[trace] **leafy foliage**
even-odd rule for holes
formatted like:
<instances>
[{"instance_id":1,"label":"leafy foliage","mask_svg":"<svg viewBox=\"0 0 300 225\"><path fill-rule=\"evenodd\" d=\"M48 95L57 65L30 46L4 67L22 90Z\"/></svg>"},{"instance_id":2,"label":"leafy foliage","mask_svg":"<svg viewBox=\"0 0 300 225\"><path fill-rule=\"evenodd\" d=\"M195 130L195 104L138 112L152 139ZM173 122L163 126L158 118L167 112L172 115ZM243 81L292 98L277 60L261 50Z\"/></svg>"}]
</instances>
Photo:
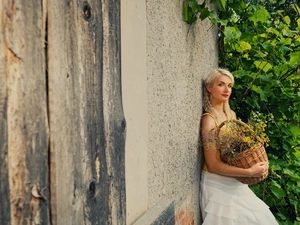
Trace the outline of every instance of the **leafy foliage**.
<instances>
[{"instance_id":1,"label":"leafy foliage","mask_svg":"<svg viewBox=\"0 0 300 225\"><path fill-rule=\"evenodd\" d=\"M230 70L234 74L236 81L234 92L232 96L231 105L241 119L247 121L251 111L258 111L265 114L273 113L274 118L272 123L268 123L266 132L271 141L267 149L270 165L270 171L268 179L258 184L251 186L255 193L269 205L279 223L285 225L300 224L300 143L300 11L299 4L294 0L269 1L265 0L256 1L252 0L215 0L199 4L196 0L186 0L183 4L184 21L191 25L198 19L203 20L207 18L218 27L219 49L219 65ZM218 13L209 7L211 3L216 3L218 7Z\"/></svg>"}]
</instances>

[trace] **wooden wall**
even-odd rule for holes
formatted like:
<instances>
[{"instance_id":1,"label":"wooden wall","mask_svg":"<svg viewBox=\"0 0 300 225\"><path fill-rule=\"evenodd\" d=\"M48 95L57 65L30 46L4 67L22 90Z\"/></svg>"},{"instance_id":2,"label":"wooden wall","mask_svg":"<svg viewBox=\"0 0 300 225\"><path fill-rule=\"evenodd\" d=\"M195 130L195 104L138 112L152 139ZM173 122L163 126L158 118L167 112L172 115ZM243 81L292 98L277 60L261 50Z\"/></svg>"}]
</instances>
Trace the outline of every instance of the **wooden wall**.
<instances>
[{"instance_id":1,"label":"wooden wall","mask_svg":"<svg viewBox=\"0 0 300 225\"><path fill-rule=\"evenodd\" d=\"M40 1L4 0L0 4L0 166L0 196L1 200L0 217L1 224L21 225L26 224L125 224L125 183L124 156L126 125L123 113L121 93L120 30L120 2L116 0L105 1L89 0L44 0Z\"/></svg>"}]
</instances>

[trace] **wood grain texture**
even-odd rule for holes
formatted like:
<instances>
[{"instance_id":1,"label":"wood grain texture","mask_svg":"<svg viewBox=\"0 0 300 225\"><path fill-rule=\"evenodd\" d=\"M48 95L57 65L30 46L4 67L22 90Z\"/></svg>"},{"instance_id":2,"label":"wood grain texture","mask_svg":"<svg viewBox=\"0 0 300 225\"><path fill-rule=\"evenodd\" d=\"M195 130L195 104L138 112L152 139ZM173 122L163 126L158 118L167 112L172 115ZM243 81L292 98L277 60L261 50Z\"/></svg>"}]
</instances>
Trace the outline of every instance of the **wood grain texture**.
<instances>
[{"instance_id":1,"label":"wood grain texture","mask_svg":"<svg viewBox=\"0 0 300 225\"><path fill-rule=\"evenodd\" d=\"M111 219L110 224L125 224L126 218L126 202L125 179L125 150L126 128L126 121L124 117L122 102L121 75L121 69L120 22L120 1L104 1L102 10L103 16L104 39L103 46L103 75L104 89L103 93L104 105L104 114L106 145L106 150L108 167L108 174L110 178L109 189L110 204L111 210Z\"/></svg>"},{"instance_id":2,"label":"wood grain texture","mask_svg":"<svg viewBox=\"0 0 300 225\"><path fill-rule=\"evenodd\" d=\"M8 153L7 144L8 140L7 139L7 86L5 68L4 40L3 23L2 19L3 11L3 1L0 1L0 86L1 84L0 93L0 181L1 179L0 186L0 218L1 224L6 225L10 225L10 204L9 189L8 170L7 151Z\"/></svg>"},{"instance_id":3,"label":"wood grain texture","mask_svg":"<svg viewBox=\"0 0 300 225\"><path fill-rule=\"evenodd\" d=\"M49 14L49 100L50 126L50 140L51 202L52 224L121 224L125 224L125 194L124 151L125 145L124 130L124 121L120 91L120 32L119 9L120 1L110 1L104 2L95 0L87 1L69 1L51 0L48 8ZM115 15L102 12L109 6L111 11L115 6ZM113 38L111 43L104 48L104 43L108 38ZM110 20L109 24L104 25L104 19ZM104 76L109 77L104 84ZM117 15L117 18L109 18ZM103 54L107 54L105 60Z\"/></svg>"},{"instance_id":4,"label":"wood grain texture","mask_svg":"<svg viewBox=\"0 0 300 225\"><path fill-rule=\"evenodd\" d=\"M48 185L48 123L47 112L45 46L45 37L46 13L44 1L3 0L1 9L2 21L1 57L5 57L4 62L6 83L6 89L7 97L4 104L0 103L1 107L5 106L3 116L6 112L7 124L7 156L4 160L7 164L8 175L9 177L10 224L14 225L31 224L49 224Z\"/></svg>"}]
</instances>

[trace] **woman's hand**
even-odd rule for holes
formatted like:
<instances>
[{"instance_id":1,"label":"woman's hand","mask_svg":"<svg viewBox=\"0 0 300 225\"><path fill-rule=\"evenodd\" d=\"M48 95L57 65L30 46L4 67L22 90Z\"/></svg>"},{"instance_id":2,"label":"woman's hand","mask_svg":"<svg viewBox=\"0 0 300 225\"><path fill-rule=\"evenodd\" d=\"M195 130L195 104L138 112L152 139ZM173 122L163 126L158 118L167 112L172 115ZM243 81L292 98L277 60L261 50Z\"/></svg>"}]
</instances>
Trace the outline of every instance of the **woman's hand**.
<instances>
[{"instance_id":1,"label":"woman's hand","mask_svg":"<svg viewBox=\"0 0 300 225\"><path fill-rule=\"evenodd\" d=\"M249 168L250 176L251 177L261 177L261 176L266 174L267 172L268 174L268 169L269 165L268 162L260 162L253 165L253 166Z\"/></svg>"}]
</instances>

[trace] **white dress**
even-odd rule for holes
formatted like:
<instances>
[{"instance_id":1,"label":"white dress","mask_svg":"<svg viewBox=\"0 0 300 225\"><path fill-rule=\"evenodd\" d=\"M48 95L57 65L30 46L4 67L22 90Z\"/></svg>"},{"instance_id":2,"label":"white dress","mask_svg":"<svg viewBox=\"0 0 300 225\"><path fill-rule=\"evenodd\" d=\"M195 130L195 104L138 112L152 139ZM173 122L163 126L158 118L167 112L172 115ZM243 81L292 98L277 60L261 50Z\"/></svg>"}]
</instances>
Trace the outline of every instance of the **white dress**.
<instances>
[{"instance_id":1,"label":"white dress","mask_svg":"<svg viewBox=\"0 0 300 225\"><path fill-rule=\"evenodd\" d=\"M247 184L243 184L236 179L232 177L223 176L202 170L201 184L200 203L203 222L202 225L278 225L273 215L266 204L254 194Z\"/></svg>"}]
</instances>

